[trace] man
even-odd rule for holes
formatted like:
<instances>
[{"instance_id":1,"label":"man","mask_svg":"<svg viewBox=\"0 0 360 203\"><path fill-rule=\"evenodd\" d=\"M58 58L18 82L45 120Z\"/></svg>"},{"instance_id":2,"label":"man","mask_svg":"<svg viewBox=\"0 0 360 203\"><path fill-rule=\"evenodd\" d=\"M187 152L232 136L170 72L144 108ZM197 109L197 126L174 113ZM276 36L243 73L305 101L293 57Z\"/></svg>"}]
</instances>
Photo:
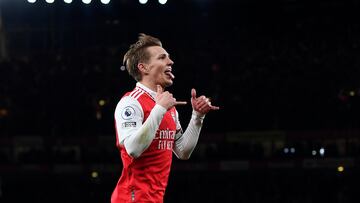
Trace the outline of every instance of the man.
<instances>
[{"instance_id":1,"label":"man","mask_svg":"<svg viewBox=\"0 0 360 203\"><path fill-rule=\"evenodd\" d=\"M163 47L159 39L141 33L136 43L132 44L124 57L123 61L129 73L137 82L135 89L125 94L120 100L115 110L115 121L117 146L120 152L123 165L122 173L115 189L112 194L111 203L140 202L162 203L168 181L171 165L173 151L179 159L188 159L196 146L205 114L212 110L218 110L220 107L213 106L208 98L204 96L197 97L195 89L191 89L191 103L193 110L191 119L184 133L179 121L176 105L184 105L187 103L182 101L177 101L171 93L165 90L165 88L171 86L175 77L172 72L172 66L174 62L170 59L169 55Z\"/></svg>"}]
</instances>

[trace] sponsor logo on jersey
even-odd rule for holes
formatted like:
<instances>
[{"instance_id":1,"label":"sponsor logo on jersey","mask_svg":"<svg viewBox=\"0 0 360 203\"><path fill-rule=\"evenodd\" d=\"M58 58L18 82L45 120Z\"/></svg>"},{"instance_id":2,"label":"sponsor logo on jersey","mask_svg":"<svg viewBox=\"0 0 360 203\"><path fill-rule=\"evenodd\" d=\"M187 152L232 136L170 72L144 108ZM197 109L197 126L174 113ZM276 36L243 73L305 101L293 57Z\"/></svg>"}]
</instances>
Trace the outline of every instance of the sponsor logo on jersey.
<instances>
[{"instance_id":1,"label":"sponsor logo on jersey","mask_svg":"<svg viewBox=\"0 0 360 203\"><path fill-rule=\"evenodd\" d=\"M172 139L172 141L175 137L176 131L174 130L169 130L168 128L164 130L157 130L156 134L155 139Z\"/></svg>"},{"instance_id":2,"label":"sponsor logo on jersey","mask_svg":"<svg viewBox=\"0 0 360 203\"><path fill-rule=\"evenodd\" d=\"M172 150L173 148L173 144L176 133L176 131L174 130L169 130L168 128L164 130L158 130L156 134L155 139L159 140L158 141L158 144L157 149L162 150Z\"/></svg>"}]
</instances>

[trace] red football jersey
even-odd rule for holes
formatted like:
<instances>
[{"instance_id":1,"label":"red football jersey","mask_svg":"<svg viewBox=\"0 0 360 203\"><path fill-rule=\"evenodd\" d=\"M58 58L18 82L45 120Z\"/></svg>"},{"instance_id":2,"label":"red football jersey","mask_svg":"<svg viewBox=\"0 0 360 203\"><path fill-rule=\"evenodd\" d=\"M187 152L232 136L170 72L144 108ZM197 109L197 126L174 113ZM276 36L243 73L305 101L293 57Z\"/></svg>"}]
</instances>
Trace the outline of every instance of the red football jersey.
<instances>
[{"instance_id":1,"label":"red football jersey","mask_svg":"<svg viewBox=\"0 0 360 203\"><path fill-rule=\"evenodd\" d=\"M172 160L172 153L175 135L176 133L176 109L172 108L166 112L162 120L154 138L150 146L136 159L129 156L123 145L119 144L119 140L124 135L120 134L116 130L117 146L120 152L123 165L122 174L112 195L111 200L112 203L142 202L162 203L168 181ZM143 113L143 122L145 122L156 103L150 93L138 86L133 91L125 94L123 98L131 96L137 100L141 106ZM135 125L137 123L127 120L124 125Z\"/></svg>"}]
</instances>

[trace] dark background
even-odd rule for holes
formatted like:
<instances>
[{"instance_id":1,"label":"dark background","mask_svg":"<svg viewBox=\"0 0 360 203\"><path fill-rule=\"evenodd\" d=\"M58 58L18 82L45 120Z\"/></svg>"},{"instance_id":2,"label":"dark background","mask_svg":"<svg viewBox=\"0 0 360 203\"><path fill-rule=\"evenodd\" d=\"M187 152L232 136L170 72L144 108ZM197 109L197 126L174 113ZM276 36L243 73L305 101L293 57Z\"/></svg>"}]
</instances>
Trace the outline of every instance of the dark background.
<instances>
[{"instance_id":1,"label":"dark background","mask_svg":"<svg viewBox=\"0 0 360 203\"><path fill-rule=\"evenodd\" d=\"M115 144L113 112L120 97L135 86L134 80L121 68L123 55L141 32L160 38L175 63L173 68L176 79L170 90L178 100L189 100L191 87L196 88L199 95L204 94L212 98L212 103L222 108L206 116L199 143L189 161L175 160L164 202L357 202L356 184L359 179L360 47L360 1L254 0L169 0L165 6L151 0L145 6L131 0L112 0L108 6L94 0L88 6L76 0L69 5L57 0L52 5L40 0L33 4L20 0L2 0L0 4L1 25L0 33L0 202L107 202L121 172L121 162ZM182 124L185 129L190 118L191 105L178 107ZM319 155L321 147L326 151ZM345 170L339 173L339 166Z\"/></svg>"}]
</instances>

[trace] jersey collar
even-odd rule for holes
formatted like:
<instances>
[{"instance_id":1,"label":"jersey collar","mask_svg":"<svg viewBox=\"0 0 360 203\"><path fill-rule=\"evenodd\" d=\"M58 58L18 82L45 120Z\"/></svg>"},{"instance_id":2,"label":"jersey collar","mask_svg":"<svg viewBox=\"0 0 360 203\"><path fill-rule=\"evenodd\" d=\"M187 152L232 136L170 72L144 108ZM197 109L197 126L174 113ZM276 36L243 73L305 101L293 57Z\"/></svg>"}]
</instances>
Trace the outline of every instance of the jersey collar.
<instances>
[{"instance_id":1,"label":"jersey collar","mask_svg":"<svg viewBox=\"0 0 360 203\"><path fill-rule=\"evenodd\" d=\"M150 96L151 96L151 97L155 102L155 98L157 93L144 85L139 82L138 83L137 81L136 86L142 89Z\"/></svg>"}]
</instances>

